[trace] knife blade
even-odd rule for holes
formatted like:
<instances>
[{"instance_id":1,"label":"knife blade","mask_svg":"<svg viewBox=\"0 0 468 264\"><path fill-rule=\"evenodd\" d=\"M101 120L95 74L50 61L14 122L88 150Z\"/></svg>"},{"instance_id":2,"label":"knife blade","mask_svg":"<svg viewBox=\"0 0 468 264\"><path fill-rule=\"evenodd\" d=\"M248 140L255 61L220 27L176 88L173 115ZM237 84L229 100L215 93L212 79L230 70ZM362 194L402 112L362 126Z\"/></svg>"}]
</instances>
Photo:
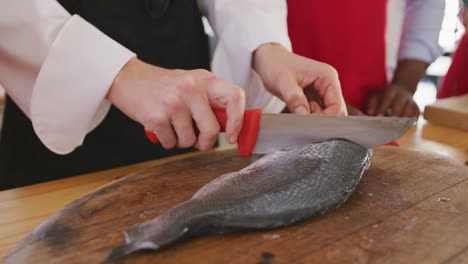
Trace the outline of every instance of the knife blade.
<instances>
[{"instance_id":1,"label":"knife blade","mask_svg":"<svg viewBox=\"0 0 468 264\"><path fill-rule=\"evenodd\" d=\"M392 142L400 137L415 123L416 118L383 117L357 116L325 116L309 115L287 114L262 114L260 122L260 127L255 147L252 153L262 154L271 152L289 147L327 140L335 138L344 138L360 145L368 149L374 148Z\"/></svg>"},{"instance_id":2,"label":"knife blade","mask_svg":"<svg viewBox=\"0 0 468 264\"><path fill-rule=\"evenodd\" d=\"M392 142L400 137L416 122L416 118L379 117L359 116L320 116L314 115L280 114L261 113L261 109L247 109L244 114L244 119L242 129L239 135L238 142L239 151L241 156L248 156L253 153L258 154L268 153L289 147L327 140L335 138L343 138L354 142L366 148L374 148ZM225 109L213 108L214 112L223 132L225 131L227 117ZM159 143L157 136L153 133L149 131L145 131L149 140L154 143Z\"/></svg>"}]
</instances>

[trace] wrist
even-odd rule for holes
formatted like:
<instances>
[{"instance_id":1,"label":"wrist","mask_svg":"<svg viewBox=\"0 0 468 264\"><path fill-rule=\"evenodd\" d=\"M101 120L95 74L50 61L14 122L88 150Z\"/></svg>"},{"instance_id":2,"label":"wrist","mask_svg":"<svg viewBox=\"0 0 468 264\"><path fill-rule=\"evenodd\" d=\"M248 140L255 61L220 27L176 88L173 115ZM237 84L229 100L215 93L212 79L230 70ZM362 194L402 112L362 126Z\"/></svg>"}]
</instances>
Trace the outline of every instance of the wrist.
<instances>
[{"instance_id":1,"label":"wrist","mask_svg":"<svg viewBox=\"0 0 468 264\"><path fill-rule=\"evenodd\" d=\"M118 73L114 79L110 87L106 96L107 99L112 102L115 96L117 91L117 87L123 86L121 84L127 80L133 70L132 70L138 62L139 61L137 57L133 57L126 63Z\"/></svg>"},{"instance_id":2,"label":"wrist","mask_svg":"<svg viewBox=\"0 0 468 264\"><path fill-rule=\"evenodd\" d=\"M255 70L260 67L260 65L264 59L265 58L269 56L267 55L272 53L270 52L275 52L275 50L281 49L285 49L283 46L277 43L267 43L260 45L258 48L253 51L252 60L252 68Z\"/></svg>"},{"instance_id":3,"label":"wrist","mask_svg":"<svg viewBox=\"0 0 468 264\"><path fill-rule=\"evenodd\" d=\"M413 94L415 93L419 82L423 77L429 64L426 62L414 59L403 59L399 61L391 84L403 88L410 93Z\"/></svg>"},{"instance_id":4,"label":"wrist","mask_svg":"<svg viewBox=\"0 0 468 264\"><path fill-rule=\"evenodd\" d=\"M148 80L152 80L160 78L161 74L165 73L165 69L148 64L140 60L136 57L131 58L119 72L114 79L112 84L109 89L106 97L112 104L116 98L122 96L120 95L128 85L126 85L129 81Z\"/></svg>"},{"instance_id":5,"label":"wrist","mask_svg":"<svg viewBox=\"0 0 468 264\"><path fill-rule=\"evenodd\" d=\"M279 76L283 73L283 68L279 65L286 60L281 57L285 57L282 55L284 51L289 52L289 51L279 44L273 43L267 43L258 47L254 52L252 58L252 68L259 76L268 91L273 92L269 89L275 85L278 81Z\"/></svg>"}]
</instances>

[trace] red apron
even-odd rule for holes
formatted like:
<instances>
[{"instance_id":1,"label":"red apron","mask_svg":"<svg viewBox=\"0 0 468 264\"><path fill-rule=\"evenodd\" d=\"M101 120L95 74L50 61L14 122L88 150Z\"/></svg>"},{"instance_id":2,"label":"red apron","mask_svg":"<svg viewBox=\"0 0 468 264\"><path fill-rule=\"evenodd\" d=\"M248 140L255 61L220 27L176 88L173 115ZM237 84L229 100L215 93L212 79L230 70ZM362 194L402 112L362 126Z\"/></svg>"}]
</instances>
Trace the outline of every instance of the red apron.
<instances>
[{"instance_id":1,"label":"red apron","mask_svg":"<svg viewBox=\"0 0 468 264\"><path fill-rule=\"evenodd\" d=\"M442 83L439 94L438 93L438 98L445 98L447 97L468 94L468 34L465 34L462 39L453 57L452 63Z\"/></svg>"},{"instance_id":2,"label":"red apron","mask_svg":"<svg viewBox=\"0 0 468 264\"><path fill-rule=\"evenodd\" d=\"M329 0L288 0L288 26L294 52L300 55L330 64L338 71L345 101L355 107L362 109L370 92L383 87L387 84L385 53L385 41L387 0L341 0L337 1Z\"/></svg>"}]
</instances>

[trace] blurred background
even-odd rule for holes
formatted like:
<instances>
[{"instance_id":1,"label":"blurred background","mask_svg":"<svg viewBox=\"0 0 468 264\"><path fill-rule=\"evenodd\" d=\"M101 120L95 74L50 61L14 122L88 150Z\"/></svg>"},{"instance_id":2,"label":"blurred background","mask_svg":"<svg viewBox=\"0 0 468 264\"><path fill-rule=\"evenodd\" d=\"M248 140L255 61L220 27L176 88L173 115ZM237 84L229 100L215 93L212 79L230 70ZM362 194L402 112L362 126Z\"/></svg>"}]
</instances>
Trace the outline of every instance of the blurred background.
<instances>
[{"instance_id":1,"label":"blurred background","mask_svg":"<svg viewBox=\"0 0 468 264\"><path fill-rule=\"evenodd\" d=\"M446 3L445 17L443 23L439 39L439 43L444 50L444 54L435 61L428 69L425 77L420 83L414 98L422 111L424 110L424 106L435 101L437 92L437 88L446 73L451 62L451 55L454 51L460 39L464 32L464 29L458 17L460 9L459 0L444 0ZM388 70L390 74L395 68L402 21L402 17L404 5L404 0L389 0L388 17L387 44L387 60ZM4 100L5 94L0 83L0 130L3 118ZM210 29L208 27L207 32L212 34Z\"/></svg>"},{"instance_id":2,"label":"blurred background","mask_svg":"<svg viewBox=\"0 0 468 264\"><path fill-rule=\"evenodd\" d=\"M425 105L435 102L438 87L442 79L445 75L451 63L451 56L455 49L465 30L459 19L460 5L459 0L446 0L446 6L445 15L439 38L439 44L443 49L444 53L427 69L426 76L420 83L416 92L414 98L420 109L424 111ZM387 60L388 70L390 74L394 69L396 65L397 55L402 23L404 3L405 0L389 0L387 32Z\"/></svg>"}]
</instances>

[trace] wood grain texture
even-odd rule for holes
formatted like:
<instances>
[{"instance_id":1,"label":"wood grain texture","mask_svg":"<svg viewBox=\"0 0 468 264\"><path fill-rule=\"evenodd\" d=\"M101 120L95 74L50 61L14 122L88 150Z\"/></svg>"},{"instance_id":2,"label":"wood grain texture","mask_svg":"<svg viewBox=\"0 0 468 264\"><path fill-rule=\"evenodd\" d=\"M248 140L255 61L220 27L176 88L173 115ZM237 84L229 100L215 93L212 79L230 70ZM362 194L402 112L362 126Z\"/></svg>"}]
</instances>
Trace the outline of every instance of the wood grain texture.
<instances>
[{"instance_id":1,"label":"wood grain texture","mask_svg":"<svg viewBox=\"0 0 468 264\"><path fill-rule=\"evenodd\" d=\"M321 263L326 262L339 263L348 262L365 263L380 262L387 263L404 262L417 263L423 260L427 263L457 262L466 259L468 244L468 236L460 230L468 230L468 168L458 162L436 154L423 153L395 147L383 147L375 150L371 166L364 176L357 190L343 207L323 216L286 228L198 238L183 242L159 252L147 252L136 254L121 261L131 263ZM190 197L193 193L212 179L226 172L238 170L250 163L249 158L239 157L234 150L207 153L164 164L131 174L82 197L59 212L21 241L4 261L8 263L47 263L100 262L105 259L110 249L124 243L121 231L133 225L150 219L160 214L165 210Z\"/></svg>"},{"instance_id":2,"label":"wood grain texture","mask_svg":"<svg viewBox=\"0 0 468 264\"><path fill-rule=\"evenodd\" d=\"M449 127L460 129L468 131L468 95L462 95L438 100L434 103L425 107L424 118L434 123L443 125Z\"/></svg>"},{"instance_id":3,"label":"wood grain texture","mask_svg":"<svg viewBox=\"0 0 468 264\"><path fill-rule=\"evenodd\" d=\"M94 173L29 186L0 192L0 260L15 246L15 244L19 241L38 225L68 204L72 202L88 192L90 192L103 185L131 173L142 169L191 156L198 154L196 153L191 153L161 160L157 160Z\"/></svg>"}]
</instances>

